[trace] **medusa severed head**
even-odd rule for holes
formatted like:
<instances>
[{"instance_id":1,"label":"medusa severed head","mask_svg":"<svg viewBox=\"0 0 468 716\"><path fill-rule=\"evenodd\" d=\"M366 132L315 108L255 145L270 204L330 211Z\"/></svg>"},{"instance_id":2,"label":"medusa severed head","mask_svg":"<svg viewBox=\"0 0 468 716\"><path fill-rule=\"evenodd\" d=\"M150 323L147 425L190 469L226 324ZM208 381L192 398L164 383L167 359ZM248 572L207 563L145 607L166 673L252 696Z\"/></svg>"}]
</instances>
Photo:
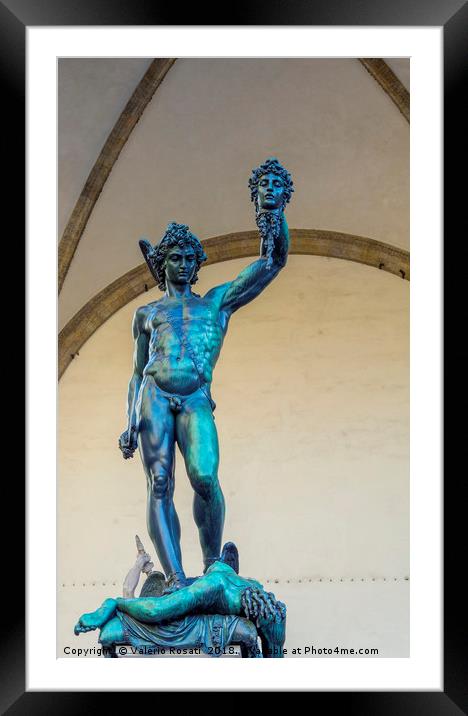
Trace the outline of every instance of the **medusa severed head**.
<instances>
[{"instance_id":1,"label":"medusa severed head","mask_svg":"<svg viewBox=\"0 0 468 716\"><path fill-rule=\"evenodd\" d=\"M276 599L274 594L255 587L248 587L243 592L241 596L241 603L245 616L252 621L258 626L260 617L267 621L279 623L285 620L286 616L286 607L284 603Z\"/></svg>"},{"instance_id":2,"label":"medusa severed head","mask_svg":"<svg viewBox=\"0 0 468 716\"><path fill-rule=\"evenodd\" d=\"M293 182L290 173L280 164L276 158L268 158L266 162L253 170L248 183L251 195L251 199L255 204L257 209L264 209L271 210L280 208L282 210L289 201L293 192Z\"/></svg>"},{"instance_id":3,"label":"medusa severed head","mask_svg":"<svg viewBox=\"0 0 468 716\"><path fill-rule=\"evenodd\" d=\"M177 247L183 250L190 248L192 249L195 257L195 268L189 281L191 285L195 284L198 279L198 272L202 263L206 261L207 257L199 240L195 235L191 233L187 225L170 222L164 235L160 242L154 248L145 240L140 240L139 244L149 268L157 283L161 291L166 291L166 269L167 257L171 249Z\"/></svg>"}]
</instances>

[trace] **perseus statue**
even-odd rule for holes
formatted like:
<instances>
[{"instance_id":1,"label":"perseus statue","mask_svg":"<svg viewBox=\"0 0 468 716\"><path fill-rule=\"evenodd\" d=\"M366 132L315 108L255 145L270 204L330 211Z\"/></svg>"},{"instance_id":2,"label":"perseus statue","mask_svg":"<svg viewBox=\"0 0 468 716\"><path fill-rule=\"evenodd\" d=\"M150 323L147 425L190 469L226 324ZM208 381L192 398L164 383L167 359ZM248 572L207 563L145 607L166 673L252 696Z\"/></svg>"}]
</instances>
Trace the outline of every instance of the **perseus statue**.
<instances>
[{"instance_id":1,"label":"perseus statue","mask_svg":"<svg viewBox=\"0 0 468 716\"><path fill-rule=\"evenodd\" d=\"M201 243L186 225L170 222L161 241L154 247L145 239L140 240L140 247L159 288L164 294L162 298L137 309L133 319L134 367L128 390L128 426L118 441L125 460L131 457L138 446L147 479L147 521L148 531L171 589L179 589L189 584L183 569L180 545L180 526L173 499L176 442L183 456L188 477L194 492L193 514L199 533L205 571L220 558L225 509L225 503L218 478L219 448L213 413L215 404L211 396L212 375L233 313L259 295L274 279L286 264L290 238L283 210L294 192L290 174L272 157L253 171L249 181L251 200L255 203L257 224L260 235L260 257L241 271L235 279L211 289L202 297L191 291L206 256Z\"/></svg>"}]
</instances>

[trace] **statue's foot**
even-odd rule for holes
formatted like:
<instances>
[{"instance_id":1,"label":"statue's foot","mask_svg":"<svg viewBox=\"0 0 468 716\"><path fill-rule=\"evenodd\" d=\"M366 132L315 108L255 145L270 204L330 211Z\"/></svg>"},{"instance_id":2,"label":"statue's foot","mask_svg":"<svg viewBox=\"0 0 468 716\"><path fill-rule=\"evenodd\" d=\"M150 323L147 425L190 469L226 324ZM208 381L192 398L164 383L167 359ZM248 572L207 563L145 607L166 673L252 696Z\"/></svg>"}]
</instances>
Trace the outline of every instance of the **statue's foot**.
<instances>
[{"instance_id":1,"label":"statue's foot","mask_svg":"<svg viewBox=\"0 0 468 716\"><path fill-rule=\"evenodd\" d=\"M236 545L232 542L226 542L223 547L219 557L210 557L204 559L204 574L217 562L221 562L230 566L239 575L239 554Z\"/></svg>"},{"instance_id":2,"label":"statue's foot","mask_svg":"<svg viewBox=\"0 0 468 716\"><path fill-rule=\"evenodd\" d=\"M163 591L162 595L172 594L180 589L190 585L194 580L186 577L184 573L178 572L170 575L166 582L166 586Z\"/></svg>"},{"instance_id":3,"label":"statue's foot","mask_svg":"<svg viewBox=\"0 0 468 716\"><path fill-rule=\"evenodd\" d=\"M115 599L107 599L98 609L93 612L83 614L78 621L74 628L74 633L77 635L81 633L91 631L101 627L115 614L116 604L117 604Z\"/></svg>"},{"instance_id":4,"label":"statue's foot","mask_svg":"<svg viewBox=\"0 0 468 716\"><path fill-rule=\"evenodd\" d=\"M78 621L74 628L74 633L77 635L86 632L94 630L101 627L104 623L100 618L99 609L94 612L88 613L83 614Z\"/></svg>"}]
</instances>

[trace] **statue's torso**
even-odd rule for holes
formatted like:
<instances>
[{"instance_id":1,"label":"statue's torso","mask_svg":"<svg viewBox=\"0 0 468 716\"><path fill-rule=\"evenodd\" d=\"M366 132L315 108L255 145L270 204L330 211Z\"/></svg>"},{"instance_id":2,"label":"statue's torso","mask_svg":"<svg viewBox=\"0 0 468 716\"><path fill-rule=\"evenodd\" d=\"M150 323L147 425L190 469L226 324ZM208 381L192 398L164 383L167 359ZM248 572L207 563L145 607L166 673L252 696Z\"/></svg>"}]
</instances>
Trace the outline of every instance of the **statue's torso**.
<instances>
[{"instance_id":1,"label":"statue's torso","mask_svg":"<svg viewBox=\"0 0 468 716\"><path fill-rule=\"evenodd\" d=\"M145 324L145 328L149 336L149 358L144 371L144 375L152 375L157 385L163 390L187 396L200 386L200 382L211 383L213 370L219 356L227 326L223 324L219 308L213 300L192 296L185 298L166 298L148 306ZM185 335L185 343L180 339Z\"/></svg>"}]
</instances>

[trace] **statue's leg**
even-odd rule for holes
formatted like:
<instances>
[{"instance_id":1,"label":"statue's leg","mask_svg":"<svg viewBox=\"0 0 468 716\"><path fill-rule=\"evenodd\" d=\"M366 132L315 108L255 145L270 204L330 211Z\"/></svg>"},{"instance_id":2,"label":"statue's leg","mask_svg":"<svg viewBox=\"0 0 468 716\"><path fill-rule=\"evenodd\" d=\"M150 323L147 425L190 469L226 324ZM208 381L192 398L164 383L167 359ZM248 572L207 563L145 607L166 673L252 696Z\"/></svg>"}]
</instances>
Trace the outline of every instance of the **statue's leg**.
<instances>
[{"instance_id":1,"label":"statue's leg","mask_svg":"<svg viewBox=\"0 0 468 716\"><path fill-rule=\"evenodd\" d=\"M105 624L114 617L117 606L117 601L111 598L107 598L100 607L93 612L82 614L75 626L74 631L76 635L89 631L104 627Z\"/></svg>"},{"instance_id":2,"label":"statue's leg","mask_svg":"<svg viewBox=\"0 0 468 716\"><path fill-rule=\"evenodd\" d=\"M175 482L175 456L174 456L172 468L172 474L170 482L170 516L171 530L173 537L174 545L179 562L182 564L182 558L180 545L181 531L180 522L176 511L173 496L174 498Z\"/></svg>"},{"instance_id":3,"label":"statue's leg","mask_svg":"<svg viewBox=\"0 0 468 716\"><path fill-rule=\"evenodd\" d=\"M148 493L147 508L147 527L166 577L175 574L183 575L180 545L180 527L173 501L174 487L175 441L175 423L174 416L170 409L168 400L158 392L153 380L147 382L142 394L139 412L139 443L140 453L147 478Z\"/></svg>"},{"instance_id":4,"label":"statue's leg","mask_svg":"<svg viewBox=\"0 0 468 716\"><path fill-rule=\"evenodd\" d=\"M122 625L118 617L114 617L103 626L100 633L99 641L103 648L103 655L108 658L117 658L115 645L125 643L126 640Z\"/></svg>"},{"instance_id":5,"label":"statue's leg","mask_svg":"<svg viewBox=\"0 0 468 716\"><path fill-rule=\"evenodd\" d=\"M205 568L220 556L225 510L224 499L218 479L219 451L218 438L211 407L206 397L200 392L184 403L183 410L176 416L176 431L177 441L184 458L188 476L195 493L193 507L194 518L198 528Z\"/></svg>"},{"instance_id":6,"label":"statue's leg","mask_svg":"<svg viewBox=\"0 0 468 716\"><path fill-rule=\"evenodd\" d=\"M250 621L241 617L239 619L232 637L231 643L240 645L242 658L254 658L261 657L261 652L258 647L258 634L255 625Z\"/></svg>"},{"instance_id":7,"label":"statue's leg","mask_svg":"<svg viewBox=\"0 0 468 716\"><path fill-rule=\"evenodd\" d=\"M259 617L257 628L261 640L263 657L266 658L283 658L283 647L285 640L286 624L286 620L284 619L279 622L269 621Z\"/></svg>"}]
</instances>

